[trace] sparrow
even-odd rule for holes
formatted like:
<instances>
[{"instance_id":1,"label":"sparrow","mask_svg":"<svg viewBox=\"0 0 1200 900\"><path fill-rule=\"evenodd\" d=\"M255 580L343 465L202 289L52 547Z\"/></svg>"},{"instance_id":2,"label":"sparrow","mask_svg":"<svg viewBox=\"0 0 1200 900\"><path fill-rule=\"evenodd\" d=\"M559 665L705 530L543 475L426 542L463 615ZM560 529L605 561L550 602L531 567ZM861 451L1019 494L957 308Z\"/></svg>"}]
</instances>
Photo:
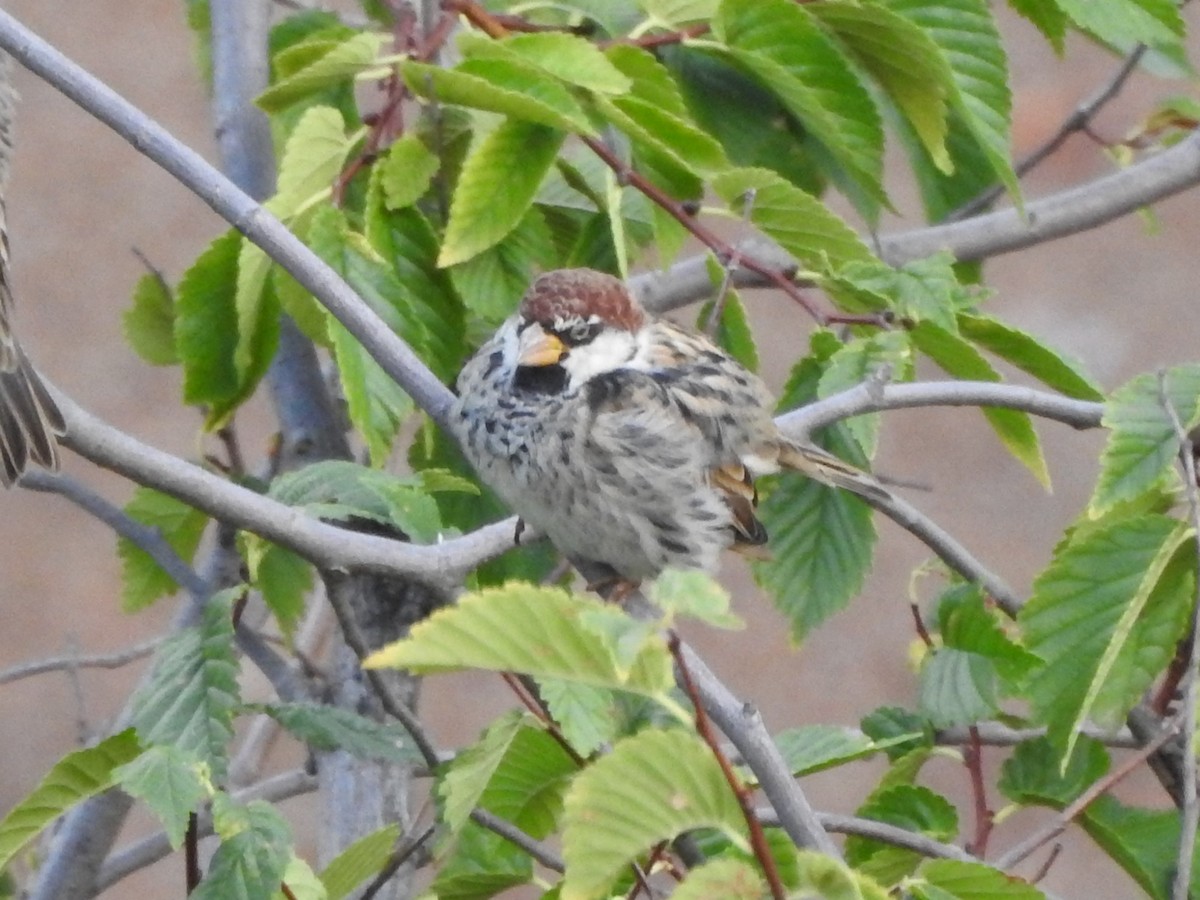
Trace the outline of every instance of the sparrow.
<instances>
[{"instance_id":1,"label":"sparrow","mask_svg":"<svg viewBox=\"0 0 1200 900\"><path fill-rule=\"evenodd\" d=\"M634 585L672 566L713 572L725 548L761 557L769 535L756 514L755 478L785 468L876 501L889 493L872 477L815 446L786 438L773 422L774 399L762 381L704 335L650 316L621 280L596 270L572 269L542 273L527 291L517 310L462 368L451 418L456 436L480 478L526 523L539 529L570 561L602 566L609 579Z\"/></svg>"},{"instance_id":2,"label":"sparrow","mask_svg":"<svg viewBox=\"0 0 1200 900\"><path fill-rule=\"evenodd\" d=\"M14 305L12 290L9 243L4 201L6 195L12 149L12 134L16 95L11 82L11 57L0 52L0 484L8 487L22 474L31 461L52 470L58 469L57 437L65 433L64 421L55 403L16 340L12 328Z\"/></svg>"}]
</instances>

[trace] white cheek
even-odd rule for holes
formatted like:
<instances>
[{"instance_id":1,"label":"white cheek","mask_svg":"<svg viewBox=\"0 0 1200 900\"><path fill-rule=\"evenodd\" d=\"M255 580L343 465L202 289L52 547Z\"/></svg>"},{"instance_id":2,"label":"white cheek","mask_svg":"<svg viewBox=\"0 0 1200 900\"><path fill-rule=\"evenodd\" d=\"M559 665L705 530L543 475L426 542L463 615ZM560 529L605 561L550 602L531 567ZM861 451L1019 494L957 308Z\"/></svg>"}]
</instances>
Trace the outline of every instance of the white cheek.
<instances>
[{"instance_id":1,"label":"white cheek","mask_svg":"<svg viewBox=\"0 0 1200 900\"><path fill-rule=\"evenodd\" d=\"M569 377L571 387L575 388L597 375L612 371L627 364L635 352L636 346L633 336L627 332L619 331L604 331L586 345L572 350L563 362L563 366Z\"/></svg>"}]
</instances>

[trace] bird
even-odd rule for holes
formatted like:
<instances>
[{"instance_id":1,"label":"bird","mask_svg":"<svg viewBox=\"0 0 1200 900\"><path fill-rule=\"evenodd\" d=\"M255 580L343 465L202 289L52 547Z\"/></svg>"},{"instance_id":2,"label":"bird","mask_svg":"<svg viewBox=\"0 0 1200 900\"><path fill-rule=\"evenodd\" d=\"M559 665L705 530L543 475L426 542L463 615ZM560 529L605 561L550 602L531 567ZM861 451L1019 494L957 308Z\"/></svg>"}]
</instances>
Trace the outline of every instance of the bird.
<instances>
[{"instance_id":1,"label":"bird","mask_svg":"<svg viewBox=\"0 0 1200 900\"><path fill-rule=\"evenodd\" d=\"M0 53L0 485L10 487L32 462L51 470L59 467L58 440L65 432L65 422L55 402L19 344L13 330L14 303L11 273L11 261L5 204L13 144L12 138L16 96L11 79L12 61L8 54Z\"/></svg>"},{"instance_id":2,"label":"bird","mask_svg":"<svg viewBox=\"0 0 1200 900\"><path fill-rule=\"evenodd\" d=\"M516 310L464 365L456 382L457 396L451 411L452 430L479 477L526 523L541 531L571 562L589 564L605 574L597 580L631 588L671 567L715 572L722 551L728 548L761 558L769 535L756 514L755 478L787 468L878 502L891 495L876 479L818 447L783 436L773 419L774 399L763 381L703 334L650 315L620 278L590 269L560 269L536 277Z\"/></svg>"}]
</instances>

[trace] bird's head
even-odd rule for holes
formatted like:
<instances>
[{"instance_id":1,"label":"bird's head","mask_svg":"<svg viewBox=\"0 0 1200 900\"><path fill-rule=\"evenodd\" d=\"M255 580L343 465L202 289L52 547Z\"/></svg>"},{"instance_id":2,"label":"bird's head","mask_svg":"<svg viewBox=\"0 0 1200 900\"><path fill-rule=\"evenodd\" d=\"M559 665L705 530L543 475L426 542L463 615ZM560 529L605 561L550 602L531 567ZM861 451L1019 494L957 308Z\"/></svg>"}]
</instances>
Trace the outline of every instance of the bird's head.
<instances>
[{"instance_id":1,"label":"bird's head","mask_svg":"<svg viewBox=\"0 0 1200 900\"><path fill-rule=\"evenodd\" d=\"M518 314L518 368L526 370L526 376L543 380L550 369L561 368L568 388L577 387L596 375L610 371L627 363L637 352L637 334L647 320L644 310L622 281L610 275L589 269L567 269L548 272L538 277L523 297Z\"/></svg>"}]
</instances>

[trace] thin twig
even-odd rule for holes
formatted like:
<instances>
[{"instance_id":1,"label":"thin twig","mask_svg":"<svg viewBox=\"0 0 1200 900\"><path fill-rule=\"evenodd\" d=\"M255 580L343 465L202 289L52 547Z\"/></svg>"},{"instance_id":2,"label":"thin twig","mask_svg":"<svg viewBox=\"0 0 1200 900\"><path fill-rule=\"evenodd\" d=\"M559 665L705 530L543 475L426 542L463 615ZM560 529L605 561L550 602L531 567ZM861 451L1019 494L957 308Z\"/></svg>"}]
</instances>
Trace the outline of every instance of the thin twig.
<instances>
[{"instance_id":1,"label":"thin twig","mask_svg":"<svg viewBox=\"0 0 1200 900\"><path fill-rule=\"evenodd\" d=\"M192 893L200 883L202 876L199 860L199 828L197 812L189 813L184 845L185 853L184 869L185 873L186 894Z\"/></svg>"},{"instance_id":2,"label":"thin twig","mask_svg":"<svg viewBox=\"0 0 1200 900\"><path fill-rule=\"evenodd\" d=\"M156 638L113 653L82 656L67 655L31 661L0 670L0 685L6 684L46 673L74 669L98 668L103 669L116 669L149 656L163 640Z\"/></svg>"},{"instance_id":3,"label":"thin twig","mask_svg":"<svg viewBox=\"0 0 1200 900\"><path fill-rule=\"evenodd\" d=\"M416 837L405 842L392 854L374 879L363 891L357 900L372 900L378 893L405 863L424 846L436 831L436 826L430 825Z\"/></svg>"},{"instance_id":4,"label":"thin twig","mask_svg":"<svg viewBox=\"0 0 1200 900\"><path fill-rule=\"evenodd\" d=\"M1197 773L1195 734L1197 725L1196 706L1200 658L1200 593L1194 600L1188 639L1190 650L1183 680L1182 716L1183 722L1183 744L1181 832L1171 900L1188 900L1197 830L1200 819L1200 804L1196 795ZM1167 387L1167 373L1161 370L1158 374L1160 403L1171 421L1179 446L1179 455L1184 474L1184 485L1193 537L1200 561L1200 488L1198 484L1193 443L1172 402ZM1200 577L1197 577L1197 590L1200 591Z\"/></svg>"},{"instance_id":5,"label":"thin twig","mask_svg":"<svg viewBox=\"0 0 1200 900\"><path fill-rule=\"evenodd\" d=\"M704 326L704 330L710 337L716 334L733 281L734 274L740 267L740 253L734 245L733 251L726 259L722 267L723 273L722 281L713 301L707 321ZM743 222L749 224L751 220L751 215L756 197L756 189L751 188L744 196Z\"/></svg>"},{"instance_id":6,"label":"thin twig","mask_svg":"<svg viewBox=\"0 0 1200 900\"><path fill-rule=\"evenodd\" d=\"M1045 844L1055 838L1065 830L1069 824L1093 802L1134 771L1150 756L1176 735L1182 722L1177 718L1173 720L1153 739L1111 772L1097 780L1085 790L1071 803L1066 806L1053 821L1006 852L993 864L1000 870L1009 870Z\"/></svg>"},{"instance_id":7,"label":"thin twig","mask_svg":"<svg viewBox=\"0 0 1200 900\"><path fill-rule=\"evenodd\" d=\"M753 852L768 882L775 900L785 900L787 895L765 836L762 825L755 812L750 795L735 772L728 758L721 749L717 736L713 730L681 649L681 642L676 632L672 628L668 633L668 645L677 666L681 684L693 705L697 732L709 747L740 807L746 822Z\"/></svg>"},{"instance_id":8,"label":"thin twig","mask_svg":"<svg viewBox=\"0 0 1200 900\"><path fill-rule=\"evenodd\" d=\"M1089 130L1092 121L1102 108L1117 96L1135 69L1148 48L1143 44L1138 44L1129 53L1108 81L1089 98L1078 105L1064 121L1054 135L1016 164L1014 171L1018 178L1026 175L1059 149L1072 134ZM947 223L967 218L985 210L1004 193L1005 187L998 183L944 217Z\"/></svg>"},{"instance_id":9,"label":"thin twig","mask_svg":"<svg viewBox=\"0 0 1200 900\"><path fill-rule=\"evenodd\" d=\"M565 872L565 864L559 856L513 824L483 809L477 808L470 813L472 820L518 847L539 863L547 868L560 873Z\"/></svg>"},{"instance_id":10,"label":"thin twig","mask_svg":"<svg viewBox=\"0 0 1200 900\"><path fill-rule=\"evenodd\" d=\"M972 725L968 730L969 740L964 744L963 757L965 766L969 774L975 814L975 833L967 849L973 854L981 858L986 856L988 839L993 828L994 814L988 805L983 773L982 745L978 729Z\"/></svg>"}]
</instances>

